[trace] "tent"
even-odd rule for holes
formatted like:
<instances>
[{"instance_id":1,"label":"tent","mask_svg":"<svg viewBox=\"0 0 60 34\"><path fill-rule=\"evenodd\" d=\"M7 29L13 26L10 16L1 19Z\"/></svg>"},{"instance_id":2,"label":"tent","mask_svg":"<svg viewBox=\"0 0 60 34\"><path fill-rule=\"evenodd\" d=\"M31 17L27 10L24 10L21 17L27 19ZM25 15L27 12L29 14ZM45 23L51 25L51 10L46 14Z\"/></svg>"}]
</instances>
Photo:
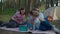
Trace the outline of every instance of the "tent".
<instances>
[{"instance_id":1,"label":"tent","mask_svg":"<svg viewBox=\"0 0 60 34\"><path fill-rule=\"evenodd\" d=\"M56 7L58 6L54 7L52 7L47 9L46 11L45 9L44 15L45 17L49 15L54 18L52 19L55 20L59 20L60 18L60 6Z\"/></svg>"}]
</instances>

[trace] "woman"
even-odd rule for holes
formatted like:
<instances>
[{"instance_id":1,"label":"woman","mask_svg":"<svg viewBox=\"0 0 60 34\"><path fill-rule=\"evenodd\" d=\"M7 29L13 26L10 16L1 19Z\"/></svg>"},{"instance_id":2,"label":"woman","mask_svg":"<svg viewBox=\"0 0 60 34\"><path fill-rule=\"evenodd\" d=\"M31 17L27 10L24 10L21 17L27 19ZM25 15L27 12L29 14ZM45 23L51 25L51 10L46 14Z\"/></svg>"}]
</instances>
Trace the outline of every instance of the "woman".
<instances>
[{"instance_id":1,"label":"woman","mask_svg":"<svg viewBox=\"0 0 60 34\"><path fill-rule=\"evenodd\" d=\"M20 11L20 13L16 13L15 16L14 14L8 24L8 27L18 27L20 25L24 25L25 19L24 21L25 17L25 10L26 9L22 8L18 11Z\"/></svg>"}]
</instances>

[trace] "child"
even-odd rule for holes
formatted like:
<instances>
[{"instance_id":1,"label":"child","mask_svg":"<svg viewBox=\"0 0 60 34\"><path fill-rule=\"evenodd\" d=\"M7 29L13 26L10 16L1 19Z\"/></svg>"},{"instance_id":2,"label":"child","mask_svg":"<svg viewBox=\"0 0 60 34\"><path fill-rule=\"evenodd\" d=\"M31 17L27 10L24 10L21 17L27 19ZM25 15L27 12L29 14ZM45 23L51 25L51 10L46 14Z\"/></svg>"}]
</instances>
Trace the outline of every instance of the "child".
<instances>
[{"instance_id":1,"label":"child","mask_svg":"<svg viewBox=\"0 0 60 34\"><path fill-rule=\"evenodd\" d=\"M36 10L34 14L33 12L33 26L34 30L39 30L39 27L40 21L38 17L39 15L38 11Z\"/></svg>"},{"instance_id":2,"label":"child","mask_svg":"<svg viewBox=\"0 0 60 34\"><path fill-rule=\"evenodd\" d=\"M33 19L32 15L32 11L31 10L28 14L27 21L27 26L29 29L33 29L32 20L33 22L32 17Z\"/></svg>"}]
</instances>

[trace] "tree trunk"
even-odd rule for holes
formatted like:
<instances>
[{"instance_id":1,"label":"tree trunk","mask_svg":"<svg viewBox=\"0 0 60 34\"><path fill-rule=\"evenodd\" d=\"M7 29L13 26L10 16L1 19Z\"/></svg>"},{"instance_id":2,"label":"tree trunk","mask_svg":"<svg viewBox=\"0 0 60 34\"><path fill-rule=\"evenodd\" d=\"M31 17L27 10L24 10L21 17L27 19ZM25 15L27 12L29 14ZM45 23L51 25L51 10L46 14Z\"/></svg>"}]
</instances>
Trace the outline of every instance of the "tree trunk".
<instances>
[{"instance_id":1,"label":"tree trunk","mask_svg":"<svg viewBox=\"0 0 60 34\"><path fill-rule=\"evenodd\" d=\"M54 2L53 1L55 0L51 0L50 3L51 3L51 7L54 7Z\"/></svg>"},{"instance_id":2,"label":"tree trunk","mask_svg":"<svg viewBox=\"0 0 60 34\"><path fill-rule=\"evenodd\" d=\"M3 15L3 1L1 0L1 5L2 3L1 7L2 13Z\"/></svg>"},{"instance_id":3,"label":"tree trunk","mask_svg":"<svg viewBox=\"0 0 60 34\"><path fill-rule=\"evenodd\" d=\"M0 14L2 14L2 0L1 0L0 7Z\"/></svg>"},{"instance_id":4,"label":"tree trunk","mask_svg":"<svg viewBox=\"0 0 60 34\"><path fill-rule=\"evenodd\" d=\"M33 8L33 1L31 0L30 5L30 10L34 9Z\"/></svg>"},{"instance_id":5,"label":"tree trunk","mask_svg":"<svg viewBox=\"0 0 60 34\"><path fill-rule=\"evenodd\" d=\"M36 0L32 0L34 1L33 4L33 8L36 8Z\"/></svg>"},{"instance_id":6,"label":"tree trunk","mask_svg":"<svg viewBox=\"0 0 60 34\"><path fill-rule=\"evenodd\" d=\"M27 17L27 1L29 0L25 0L25 7L26 15Z\"/></svg>"},{"instance_id":7,"label":"tree trunk","mask_svg":"<svg viewBox=\"0 0 60 34\"><path fill-rule=\"evenodd\" d=\"M28 11L30 11L30 4L31 0L28 0Z\"/></svg>"},{"instance_id":8,"label":"tree trunk","mask_svg":"<svg viewBox=\"0 0 60 34\"><path fill-rule=\"evenodd\" d=\"M16 11L16 0L14 0L14 11Z\"/></svg>"},{"instance_id":9,"label":"tree trunk","mask_svg":"<svg viewBox=\"0 0 60 34\"><path fill-rule=\"evenodd\" d=\"M48 1L50 0L46 0L46 9L50 8L49 7L49 2Z\"/></svg>"},{"instance_id":10,"label":"tree trunk","mask_svg":"<svg viewBox=\"0 0 60 34\"><path fill-rule=\"evenodd\" d=\"M25 4L26 14L27 17L29 10L30 12L30 1L32 0L25 0Z\"/></svg>"},{"instance_id":11,"label":"tree trunk","mask_svg":"<svg viewBox=\"0 0 60 34\"><path fill-rule=\"evenodd\" d=\"M19 9L20 7L21 0L19 0Z\"/></svg>"},{"instance_id":12,"label":"tree trunk","mask_svg":"<svg viewBox=\"0 0 60 34\"><path fill-rule=\"evenodd\" d=\"M56 0L56 6L58 6L58 0Z\"/></svg>"}]
</instances>

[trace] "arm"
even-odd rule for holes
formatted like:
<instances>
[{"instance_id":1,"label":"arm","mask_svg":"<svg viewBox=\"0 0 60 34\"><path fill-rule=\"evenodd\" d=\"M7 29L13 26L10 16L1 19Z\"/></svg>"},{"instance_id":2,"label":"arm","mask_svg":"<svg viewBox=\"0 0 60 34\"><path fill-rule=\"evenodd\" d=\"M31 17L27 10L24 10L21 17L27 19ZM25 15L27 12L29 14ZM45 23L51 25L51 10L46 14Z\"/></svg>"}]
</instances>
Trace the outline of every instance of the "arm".
<instances>
[{"instance_id":1,"label":"arm","mask_svg":"<svg viewBox=\"0 0 60 34\"><path fill-rule=\"evenodd\" d=\"M19 22L17 20L18 16L14 15L11 19L17 22Z\"/></svg>"}]
</instances>

